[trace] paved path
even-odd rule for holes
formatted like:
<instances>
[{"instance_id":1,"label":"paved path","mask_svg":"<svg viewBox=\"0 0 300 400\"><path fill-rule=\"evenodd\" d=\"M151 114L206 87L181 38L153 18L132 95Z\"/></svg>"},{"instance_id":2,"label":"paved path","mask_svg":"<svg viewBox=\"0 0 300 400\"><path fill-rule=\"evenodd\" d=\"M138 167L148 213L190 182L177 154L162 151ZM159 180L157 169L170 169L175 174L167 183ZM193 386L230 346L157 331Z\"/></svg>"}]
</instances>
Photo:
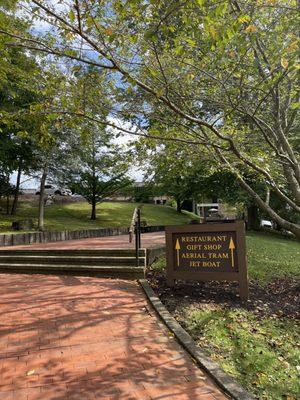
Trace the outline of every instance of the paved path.
<instances>
[{"instance_id":1,"label":"paved path","mask_svg":"<svg viewBox=\"0 0 300 400\"><path fill-rule=\"evenodd\" d=\"M26 245L10 246L0 247L0 250L25 249L86 249L91 248L95 249L108 248L135 248L134 238L132 243L129 243L129 235L120 235L118 236L114 236L95 238L88 238L84 239L63 241ZM158 245L165 245L165 232L154 232L150 233L142 234L142 247L147 248Z\"/></svg>"},{"instance_id":2,"label":"paved path","mask_svg":"<svg viewBox=\"0 0 300 400\"><path fill-rule=\"evenodd\" d=\"M87 399L114 400L142 400L147 399L164 400L168 399L215 400L224 400L225 396L217 389L209 378L198 369L161 324L147 302L141 289L136 282L85 277L74 277L14 274L0 274L0 400L83 400Z\"/></svg>"}]
</instances>

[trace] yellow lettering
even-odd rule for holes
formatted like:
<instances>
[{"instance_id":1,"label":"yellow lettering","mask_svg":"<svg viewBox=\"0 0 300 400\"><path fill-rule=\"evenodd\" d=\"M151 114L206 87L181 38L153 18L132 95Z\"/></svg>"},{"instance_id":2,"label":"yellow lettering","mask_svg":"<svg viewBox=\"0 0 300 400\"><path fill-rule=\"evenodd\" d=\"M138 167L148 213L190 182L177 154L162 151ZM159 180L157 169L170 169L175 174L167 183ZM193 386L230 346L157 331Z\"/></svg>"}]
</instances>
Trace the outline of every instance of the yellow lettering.
<instances>
[{"instance_id":1,"label":"yellow lettering","mask_svg":"<svg viewBox=\"0 0 300 400\"><path fill-rule=\"evenodd\" d=\"M204 250L220 250L222 246L223 245L217 244L206 244L208 245L204 245Z\"/></svg>"},{"instance_id":2,"label":"yellow lettering","mask_svg":"<svg viewBox=\"0 0 300 400\"><path fill-rule=\"evenodd\" d=\"M220 267L220 262L218 261L213 262L211 261L203 261L203 267Z\"/></svg>"},{"instance_id":3,"label":"yellow lettering","mask_svg":"<svg viewBox=\"0 0 300 400\"><path fill-rule=\"evenodd\" d=\"M189 266L192 267L200 267L201 265L201 261L190 261L190 262Z\"/></svg>"},{"instance_id":4,"label":"yellow lettering","mask_svg":"<svg viewBox=\"0 0 300 400\"><path fill-rule=\"evenodd\" d=\"M187 250L201 250L202 246L202 244L198 245L194 244L196 245L188 245L186 246Z\"/></svg>"},{"instance_id":5,"label":"yellow lettering","mask_svg":"<svg viewBox=\"0 0 300 400\"><path fill-rule=\"evenodd\" d=\"M226 258L227 259L229 258L229 254L227 253L208 253L209 258L216 259L216 258L218 259L222 259Z\"/></svg>"},{"instance_id":6,"label":"yellow lettering","mask_svg":"<svg viewBox=\"0 0 300 400\"><path fill-rule=\"evenodd\" d=\"M209 235L207 236L182 236L181 238L181 242L184 243L190 243L209 242L224 242L228 239L227 236L223 235L219 235L213 236Z\"/></svg>"},{"instance_id":7,"label":"yellow lettering","mask_svg":"<svg viewBox=\"0 0 300 400\"><path fill-rule=\"evenodd\" d=\"M187 253L182 253L181 257L185 259L193 259L202 258L206 259L207 258L207 254L203 253L191 253L185 252Z\"/></svg>"}]
</instances>

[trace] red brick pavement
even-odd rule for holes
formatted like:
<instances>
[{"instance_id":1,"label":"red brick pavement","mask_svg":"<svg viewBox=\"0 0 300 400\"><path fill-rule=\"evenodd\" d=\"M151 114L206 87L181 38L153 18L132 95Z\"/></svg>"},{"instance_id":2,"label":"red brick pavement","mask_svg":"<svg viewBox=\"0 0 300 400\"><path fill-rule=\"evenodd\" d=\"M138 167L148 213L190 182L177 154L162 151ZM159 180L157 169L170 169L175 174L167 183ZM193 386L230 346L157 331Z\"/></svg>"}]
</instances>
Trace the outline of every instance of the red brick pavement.
<instances>
[{"instance_id":1,"label":"red brick pavement","mask_svg":"<svg viewBox=\"0 0 300 400\"><path fill-rule=\"evenodd\" d=\"M113 236L96 238L88 238L84 239L63 241L44 243L35 244L27 245L9 246L1 247L0 250L23 249L86 249L91 248L95 249L108 248L120 248L124 249L130 248L134 248L135 244L133 239L133 243L129 243L129 235L121 235L117 236ZM158 245L165 245L165 232L154 232L150 233L142 234L142 247L145 248Z\"/></svg>"},{"instance_id":2,"label":"red brick pavement","mask_svg":"<svg viewBox=\"0 0 300 400\"><path fill-rule=\"evenodd\" d=\"M224 400L225 397L205 374L200 371L159 321L144 297L141 289L136 282L85 277L12 274L0 274L0 399L7 400L83 400L87 399L116 400L170 399L213 400Z\"/></svg>"}]
</instances>

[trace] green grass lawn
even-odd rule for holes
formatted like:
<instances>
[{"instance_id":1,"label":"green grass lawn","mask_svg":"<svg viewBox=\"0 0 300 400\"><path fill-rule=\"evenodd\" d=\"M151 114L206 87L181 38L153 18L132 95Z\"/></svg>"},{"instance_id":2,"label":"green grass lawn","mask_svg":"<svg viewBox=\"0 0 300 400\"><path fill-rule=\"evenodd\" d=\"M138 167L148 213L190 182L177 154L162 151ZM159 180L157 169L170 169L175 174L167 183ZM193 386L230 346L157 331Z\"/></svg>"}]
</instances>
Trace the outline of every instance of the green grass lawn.
<instances>
[{"instance_id":1,"label":"green grass lawn","mask_svg":"<svg viewBox=\"0 0 300 400\"><path fill-rule=\"evenodd\" d=\"M140 205L136 203L110 202L100 203L97 207L97 221L90 221L90 205L85 202L74 202L67 204L46 206L45 211L45 229L54 231L69 230L89 229L105 227L126 227L130 226L133 212L135 207ZM144 204L141 211L141 216L142 220L146 220L148 226L153 225L165 225L184 224L189 222L194 216L190 213L178 214L175 209L165 206L150 204ZM0 213L0 233L11 232L11 223L15 220L31 218L37 221L37 215L38 211L36 202L21 201L16 216L8 216Z\"/></svg>"},{"instance_id":2,"label":"green grass lawn","mask_svg":"<svg viewBox=\"0 0 300 400\"><path fill-rule=\"evenodd\" d=\"M263 283L268 282L276 278L291 277L300 278L300 243L294 240L276 237L271 235L255 233L249 233L246 238L247 254L249 277Z\"/></svg>"},{"instance_id":3,"label":"green grass lawn","mask_svg":"<svg viewBox=\"0 0 300 400\"><path fill-rule=\"evenodd\" d=\"M234 377L247 389L260 399L276 400L283 399L290 400L299 398L300 388L299 384L300 356L299 348L296 347L300 342L299 326L293 319L283 318L260 318L252 312L241 309L199 310L194 310L186 308L184 319L184 325L200 346L208 351L212 358L218 362L225 371Z\"/></svg>"},{"instance_id":4,"label":"green grass lawn","mask_svg":"<svg viewBox=\"0 0 300 400\"><path fill-rule=\"evenodd\" d=\"M300 323L294 318L280 315L280 303L277 307L279 313L267 314L259 310L264 307L264 302L260 300L254 289L251 300L255 303L254 308L241 306L238 302L230 306L210 299L206 302L203 298L199 301L194 297L190 300L181 295L176 301L175 308L170 307L178 320L192 336L199 346L206 350L220 365L224 370L231 375L259 399L272 400L295 400L299 398L300 388L300 353L299 349L300 337ZM275 237L270 235L254 233L248 233L247 238L247 252L249 276L252 287L260 287L262 292L268 291L270 286L279 279L300 279L300 244L294 240ZM153 268L162 272L166 264L163 256L155 264ZM269 299L277 300L275 294ZM172 298L176 296L175 292Z\"/></svg>"}]
</instances>

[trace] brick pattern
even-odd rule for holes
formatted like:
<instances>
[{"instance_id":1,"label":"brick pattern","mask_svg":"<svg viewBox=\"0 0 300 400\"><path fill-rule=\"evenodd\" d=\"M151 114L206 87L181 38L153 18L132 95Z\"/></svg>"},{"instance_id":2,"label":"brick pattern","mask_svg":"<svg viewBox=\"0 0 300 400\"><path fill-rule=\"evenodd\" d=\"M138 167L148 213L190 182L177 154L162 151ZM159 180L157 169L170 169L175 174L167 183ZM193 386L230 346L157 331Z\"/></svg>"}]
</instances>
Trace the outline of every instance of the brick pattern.
<instances>
[{"instance_id":1,"label":"brick pattern","mask_svg":"<svg viewBox=\"0 0 300 400\"><path fill-rule=\"evenodd\" d=\"M197 367L160 322L146 300L137 282L94 278L89 277L0 274L0 400L83 400L87 399L116 400L164 400L168 399L181 400L226 400L225 396L203 372Z\"/></svg>"}]
</instances>

